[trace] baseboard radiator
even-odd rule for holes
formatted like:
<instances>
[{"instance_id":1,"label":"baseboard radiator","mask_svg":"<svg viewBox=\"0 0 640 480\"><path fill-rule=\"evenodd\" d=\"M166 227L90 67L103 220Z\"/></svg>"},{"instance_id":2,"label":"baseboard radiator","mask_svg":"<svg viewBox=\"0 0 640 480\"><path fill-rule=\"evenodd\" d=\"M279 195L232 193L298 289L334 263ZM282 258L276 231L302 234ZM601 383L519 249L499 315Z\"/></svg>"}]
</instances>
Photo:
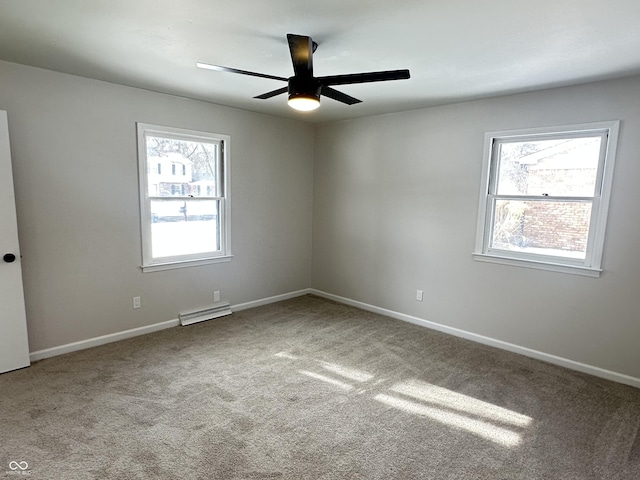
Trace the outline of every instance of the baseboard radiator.
<instances>
[{"instance_id":1,"label":"baseboard radiator","mask_svg":"<svg viewBox=\"0 0 640 480\"><path fill-rule=\"evenodd\" d=\"M222 303L217 303L213 306L202 309L180 313L179 315L180 325L185 326L204 321L213 319L232 314L229 303L224 302Z\"/></svg>"}]
</instances>

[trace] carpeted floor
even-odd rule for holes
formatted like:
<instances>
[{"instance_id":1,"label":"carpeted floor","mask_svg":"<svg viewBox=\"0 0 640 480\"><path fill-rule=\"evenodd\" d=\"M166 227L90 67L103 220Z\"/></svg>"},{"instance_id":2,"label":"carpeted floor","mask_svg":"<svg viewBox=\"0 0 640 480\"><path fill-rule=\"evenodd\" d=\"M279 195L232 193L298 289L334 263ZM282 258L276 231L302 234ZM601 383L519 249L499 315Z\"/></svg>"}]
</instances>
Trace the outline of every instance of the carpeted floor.
<instances>
[{"instance_id":1,"label":"carpeted floor","mask_svg":"<svg viewBox=\"0 0 640 480\"><path fill-rule=\"evenodd\" d=\"M640 480L640 390L603 380L307 295L187 327L182 327L37 362L29 368L0 375L0 478L18 478L21 471L34 479L343 479Z\"/></svg>"}]
</instances>

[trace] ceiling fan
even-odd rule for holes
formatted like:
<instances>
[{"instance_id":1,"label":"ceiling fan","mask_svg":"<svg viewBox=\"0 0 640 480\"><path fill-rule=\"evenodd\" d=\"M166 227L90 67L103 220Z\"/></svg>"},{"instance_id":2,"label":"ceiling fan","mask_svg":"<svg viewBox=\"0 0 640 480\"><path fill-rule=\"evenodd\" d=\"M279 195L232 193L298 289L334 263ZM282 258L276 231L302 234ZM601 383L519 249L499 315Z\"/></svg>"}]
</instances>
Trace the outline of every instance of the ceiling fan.
<instances>
[{"instance_id":1,"label":"ceiling fan","mask_svg":"<svg viewBox=\"0 0 640 480\"><path fill-rule=\"evenodd\" d=\"M411 77L408 69L317 77L313 76L313 54L319 45L308 36L289 34L287 36L294 72L294 76L287 78L253 72L227 67L202 63L197 63L197 67L207 69L283 81L289 85L254 97L258 99L267 99L288 92L288 104L295 109L305 111L313 110L319 107L321 95L328 97L348 105L353 105L362 101L332 88L335 85L341 85L407 79Z\"/></svg>"}]
</instances>

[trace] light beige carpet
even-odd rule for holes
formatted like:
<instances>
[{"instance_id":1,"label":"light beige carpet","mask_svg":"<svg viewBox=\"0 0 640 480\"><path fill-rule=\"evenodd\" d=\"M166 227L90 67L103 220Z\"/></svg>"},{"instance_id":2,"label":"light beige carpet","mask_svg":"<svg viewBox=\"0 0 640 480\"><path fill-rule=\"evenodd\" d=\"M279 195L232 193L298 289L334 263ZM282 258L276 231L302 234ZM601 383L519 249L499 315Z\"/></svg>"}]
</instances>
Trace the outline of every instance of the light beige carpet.
<instances>
[{"instance_id":1,"label":"light beige carpet","mask_svg":"<svg viewBox=\"0 0 640 480\"><path fill-rule=\"evenodd\" d=\"M35 363L31 368L0 375L0 478L24 478L18 472L29 473L32 479L475 479L639 480L640 476L640 390L599 379L315 297L306 296L190 326L176 328Z\"/></svg>"}]
</instances>

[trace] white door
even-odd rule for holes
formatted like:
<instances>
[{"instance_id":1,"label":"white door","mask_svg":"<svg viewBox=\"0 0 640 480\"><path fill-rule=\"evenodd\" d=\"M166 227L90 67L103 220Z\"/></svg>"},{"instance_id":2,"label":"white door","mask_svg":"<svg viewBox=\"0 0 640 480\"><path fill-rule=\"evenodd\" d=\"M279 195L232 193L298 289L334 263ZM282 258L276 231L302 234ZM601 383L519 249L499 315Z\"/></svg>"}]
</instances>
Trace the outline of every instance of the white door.
<instances>
[{"instance_id":1,"label":"white door","mask_svg":"<svg viewBox=\"0 0 640 480\"><path fill-rule=\"evenodd\" d=\"M0 110L0 373L28 366L30 364L20 256L19 250L13 181L8 130L7 113Z\"/></svg>"}]
</instances>

